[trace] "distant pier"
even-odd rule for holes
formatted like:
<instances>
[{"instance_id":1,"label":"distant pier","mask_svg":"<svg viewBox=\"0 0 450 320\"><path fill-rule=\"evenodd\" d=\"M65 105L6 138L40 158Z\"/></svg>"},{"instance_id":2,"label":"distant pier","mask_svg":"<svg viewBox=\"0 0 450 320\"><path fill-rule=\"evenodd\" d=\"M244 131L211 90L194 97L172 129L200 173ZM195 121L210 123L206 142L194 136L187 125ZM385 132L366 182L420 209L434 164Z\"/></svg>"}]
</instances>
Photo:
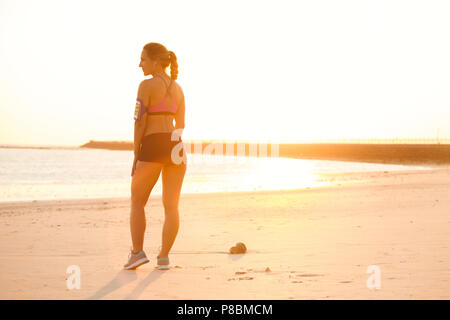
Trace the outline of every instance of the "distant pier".
<instances>
[{"instance_id":1,"label":"distant pier","mask_svg":"<svg viewBox=\"0 0 450 320\"><path fill-rule=\"evenodd\" d=\"M450 164L450 144L396 144L358 143L304 143L296 144L282 143L278 144L248 143L231 143L208 141L182 141L187 153L204 153L222 155L256 156L265 157L275 156L291 158L351 161L378 163L403 164ZM133 150L133 143L129 141L96 141L93 140L81 146L81 148L93 148L115 150Z\"/></svg>"}]
</instances>

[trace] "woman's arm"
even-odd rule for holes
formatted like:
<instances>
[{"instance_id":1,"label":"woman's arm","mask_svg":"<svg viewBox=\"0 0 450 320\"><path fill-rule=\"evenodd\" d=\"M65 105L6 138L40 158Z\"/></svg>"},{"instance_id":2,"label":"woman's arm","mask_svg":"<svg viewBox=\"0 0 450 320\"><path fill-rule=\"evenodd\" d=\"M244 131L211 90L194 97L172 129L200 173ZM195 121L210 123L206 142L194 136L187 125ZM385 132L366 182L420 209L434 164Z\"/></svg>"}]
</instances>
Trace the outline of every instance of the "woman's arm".
<instances>
[{"instance_id":1,"label":"woman's arm","mask_svg":"<svg viewBox=\"0 0 450 320\"><path fill-rule=\"evenodd\" d=\"M147 121L147 114L146 110L143 110L145 104L143 103L149 101L149 97L148 82L145 80L140 83L138 90L138 94L137 103L140 103L140 110L137 110L137 117L135 117L134 132L134 154L136 158L140 151L142 139L144 135L146 129Z\"/></svg>"},{"instance_id":2,"label":"woman's arm","mask_svg":"<svg viewBox=\"0 0 450 320\"><path fill-rule=\"evenodd\" d=\"M141 120L139 121L135 120L134 131L134 155L137 157L139 154L141 146L143 136L145 132L147 115L145 114Z\"/></svg>"}]
</instances>

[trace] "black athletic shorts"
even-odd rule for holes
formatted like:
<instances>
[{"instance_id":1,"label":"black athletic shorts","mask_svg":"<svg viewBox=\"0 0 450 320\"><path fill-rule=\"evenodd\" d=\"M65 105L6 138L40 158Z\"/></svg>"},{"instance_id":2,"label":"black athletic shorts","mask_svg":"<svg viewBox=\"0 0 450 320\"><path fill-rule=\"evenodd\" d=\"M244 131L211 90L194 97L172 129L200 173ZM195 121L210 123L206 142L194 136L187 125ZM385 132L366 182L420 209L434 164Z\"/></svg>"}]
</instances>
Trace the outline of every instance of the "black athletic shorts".
<instances>
[{"instance_id":1,"label":"black athletic shorts","mask_svg":"<svg viewBox=\"0 0 450 320\"><path fill-rule=\"evenodd\" d=\"M139 161L152 162L156 162L161 163L165 165L182 165L184 160L185 165L186 163L186 155L181 138L181 137L176 141L171 141L171 137L172 133L168 132L162 133L154 133L143 137L141 144L141 149L138 158Z\"/></svg>"}]
</instances>

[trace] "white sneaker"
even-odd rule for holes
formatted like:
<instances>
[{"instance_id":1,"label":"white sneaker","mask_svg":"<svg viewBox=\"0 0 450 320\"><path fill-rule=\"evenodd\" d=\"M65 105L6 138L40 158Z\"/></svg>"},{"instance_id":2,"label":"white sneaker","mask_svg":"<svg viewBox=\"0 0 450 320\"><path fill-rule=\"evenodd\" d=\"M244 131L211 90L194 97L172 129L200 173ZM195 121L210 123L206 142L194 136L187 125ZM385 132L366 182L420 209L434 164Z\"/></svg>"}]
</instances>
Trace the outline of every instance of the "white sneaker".
<instances>
[{"instance_id":1,"label":"white sneaker","mask_svg":"<svg viewBox=\"0 0 450 320\"><path fill-rule=\"evenodd\" d=\"M128 263L124 265L124 269L129 270L133 270L142 265L149 262L149 261L144 251L141 251L135 254L130 251L128 258Z\"/></svg>"},{"instance_id":2,"label":"white sneaker","mask_svg":"<svg viewBox=\"0 0 450 320\"><path fill-rule=\"evenodd\" d=\"M167 257L157 257L157 268L160 270L166 270L170 269L169 260L169 258Z\"/></svg>"}]
</instances>

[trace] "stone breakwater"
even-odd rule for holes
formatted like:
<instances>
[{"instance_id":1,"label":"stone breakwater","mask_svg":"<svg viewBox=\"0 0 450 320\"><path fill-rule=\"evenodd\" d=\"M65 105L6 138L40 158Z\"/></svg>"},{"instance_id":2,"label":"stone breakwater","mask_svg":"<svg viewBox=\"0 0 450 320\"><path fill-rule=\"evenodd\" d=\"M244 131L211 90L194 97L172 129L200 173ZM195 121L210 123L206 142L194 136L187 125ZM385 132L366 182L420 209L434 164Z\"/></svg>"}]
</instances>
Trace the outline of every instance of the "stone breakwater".
<instances>
[{"instance_id":1,"label":"stone breakwater","mask_svg":"<svg viewBox=\"0 0 450 320\"><path fill-rule=\"evenodd\" d=\"M187 153L207 153L213 155L229 155L270 157L271 156L304 159L333 160L401 164L450 164L450 144L364 144L350 143L346 144L340 143L314 143L294 144L280 143L282 144L244 143L228 143L209 141L182 141ZM116 150L133 150L133 143L128 141L96 141L92 140L81 146L81 148L94 148Z\"/></svg>"}]
</instances>

